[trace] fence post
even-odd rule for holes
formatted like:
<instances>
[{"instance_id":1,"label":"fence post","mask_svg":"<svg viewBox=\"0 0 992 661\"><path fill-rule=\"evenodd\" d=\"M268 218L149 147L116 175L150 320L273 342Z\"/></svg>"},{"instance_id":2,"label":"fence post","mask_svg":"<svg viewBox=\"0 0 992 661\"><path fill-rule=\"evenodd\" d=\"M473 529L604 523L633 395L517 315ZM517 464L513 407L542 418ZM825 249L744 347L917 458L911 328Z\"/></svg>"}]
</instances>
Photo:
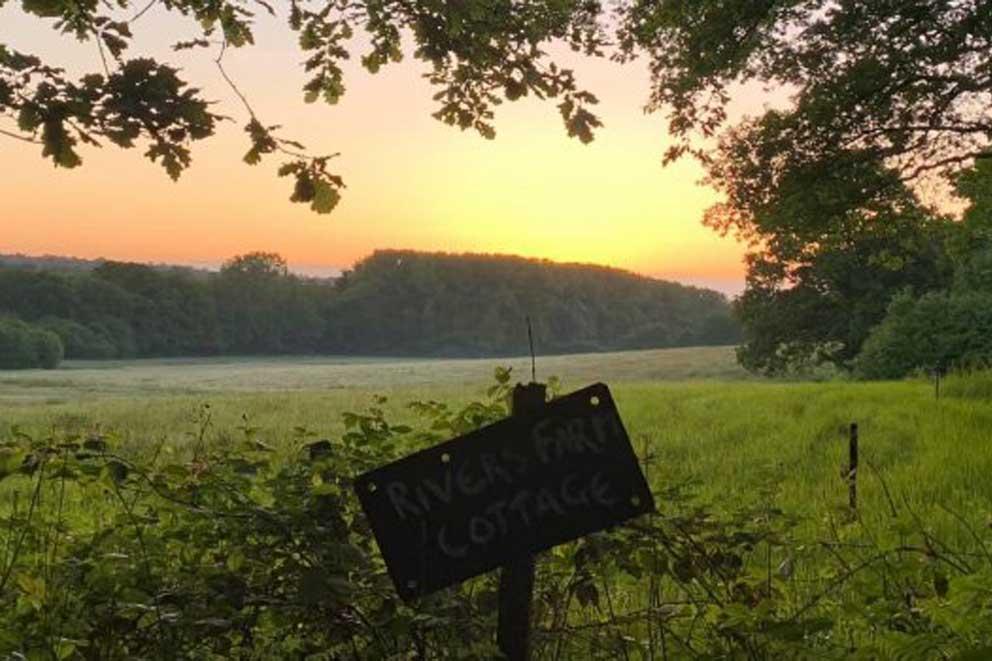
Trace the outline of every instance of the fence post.
<instances>
[{"instance_id":1,"label":"fence post","mask_svg":"<svg viewBox=\"0 0 992 661\"><path fill-rule=\"evenodd\" d=\"M855 421L850 424L849 447L849 468L848 472L849 490L849 507L853 510L857 510L857 475L859 459L859 434L858 425Z\"/></svg>"},{"instance_id":2,"label":"fence post","mask_svg":"<svg viewBox=\"0 0 992 661\"><path fill-rule=\"evenodd\" d=\"M498 620L497 643L499 648L509 661L530 661L531 616L535 569L534 558L530 553L524 553L501 568L498 601ZM517 384L512 392L511 415L526 415L540 410L546 403L546 384L532 383L525 385Z\"/></svg>"}]
</instances>

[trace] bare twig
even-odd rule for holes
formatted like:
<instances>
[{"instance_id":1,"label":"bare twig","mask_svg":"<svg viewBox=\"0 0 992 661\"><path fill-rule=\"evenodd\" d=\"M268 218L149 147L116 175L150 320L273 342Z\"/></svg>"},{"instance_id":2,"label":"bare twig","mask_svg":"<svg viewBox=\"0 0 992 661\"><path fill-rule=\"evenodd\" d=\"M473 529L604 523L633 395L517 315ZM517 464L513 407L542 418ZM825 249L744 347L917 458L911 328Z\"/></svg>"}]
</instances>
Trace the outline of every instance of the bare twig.
<instances>
[{"instance_id":1,"label":"bare twig","mask_svg":"<svg viewBox=\"0 0 992 661\"><path fill-rule=\"evenodd\" d=\"M150 0L146 5L133 16L128 20L128 23L132 23L137 21L156 4L159 0Z\"/></svg>"},{"instance_id":2,"label":"bare twig","mask_svg":"<svg viewBox=\"0 0 992 661\"><path fill-rule=\"evenodd\" d=\"M223 60L227 49L228 43L226 39L221 44L220 50L214 61L222 77L228 85L237 96L245 108L252 120L258 121L252 107L245 96L231 78L224 67Z\"/></svg>"},{"instance_id":3,"label":"bare twig","mask_svg":"<svg viewBox=\"0 0 992 661\"><path fill-rule=\"evenodd\" d=\"M24 136L0 128L0 134L10 138L16 139L21 141L33 144L43 144L42 141Z\"/></svg>"},{"instance_id":4,"label":"bare twig","mask_svg":"<svg viewBox=\"0 0 992 661\"><path fill-rule=\"evenodd\" d=\"M222 77L226 83L236 95L246 110L251 120L261 125L254 110L247 97L241 90L227 72L224 66L223 59L226 53L228 45L227 39L221 42L220 50L214 60L216 66ZM276 150L284 154L295 158L307 160L313 160L313 156L293 150L287 148L285 140L272 137ZM339 156L341 152L336 152L323 158L333 158Z\"/></svg>"},{"instance_id":5,"label":"bare twig","mask_svg":"<svg viewBox=\"0 0 992 661\"><path fill-rule=\"evenodd\" d=\"M961 514L938 502L938 506L960 523L975 541L983 553L983 557L987 559L992 566L992 557L985 542L981 538L974 529Z\"/></svg>"},{"instance_id":6,"label":"bare twig","mask_svg":"<svg viewBox=\"0 0 992 661\"><path fill-rule=\"evenodd\" d=\"M873 462L866 459L866 464L878 480L882 487L883 491L889 505L891 514L894 519L898 516L898 511L895 504L888 487L887 483Z\"/></svg>"},{"instance_id":7,"label":"bare twig","mask_svg":"<svg viewBox=\"0 0 992 661\"><path fill-rule=\"evenodd\" d=\"M93 33L95 37L94 41L96 43L98 52L105 74L110 78L110 70L104 49L102 38L102 32L94 28Z\"/></svg>"}]
</instances>

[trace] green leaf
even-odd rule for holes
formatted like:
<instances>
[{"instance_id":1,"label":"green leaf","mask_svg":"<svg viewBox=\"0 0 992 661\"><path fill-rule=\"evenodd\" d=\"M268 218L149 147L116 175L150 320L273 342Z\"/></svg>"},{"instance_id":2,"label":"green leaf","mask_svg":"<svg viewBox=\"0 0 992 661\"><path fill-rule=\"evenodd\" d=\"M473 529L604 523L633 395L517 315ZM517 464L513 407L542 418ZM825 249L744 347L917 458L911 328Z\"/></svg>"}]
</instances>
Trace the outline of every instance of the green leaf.
<instances>
[{"instance_id":1,"label":"green leaf","mask_svg":"<svg viewBox=\"0 0 992 661\"><path fill-rule=\"evenodd\" d=\"M257 147L253 147L247 152L243 158L244 162L250 165L254 165L258 164L261 160L261 156L259 151Z\"/></svg>"},{"instance_id":2,"label":"green leaf","mask_svg":"<svg viewBox=\"0 0 992 661\"><path fill-rule=\"evenodd\" d=\"M316 181L314 184L314 193L311 205L311 209L320 214L326 214L331 212L337 205L340 199L340 193L329 183L325 181Z\"/></svg>"},{"instance_id":3,"label":"green leaf","mask_svg":"<svg viewBox=\"0 0 992 661\"><path fill-rule=\"evenodd\" d=\"M0 448L0 481L9 475L18 471L24 461L26 455L25 451L12 448Z\"/></svg>"}]
</instances>

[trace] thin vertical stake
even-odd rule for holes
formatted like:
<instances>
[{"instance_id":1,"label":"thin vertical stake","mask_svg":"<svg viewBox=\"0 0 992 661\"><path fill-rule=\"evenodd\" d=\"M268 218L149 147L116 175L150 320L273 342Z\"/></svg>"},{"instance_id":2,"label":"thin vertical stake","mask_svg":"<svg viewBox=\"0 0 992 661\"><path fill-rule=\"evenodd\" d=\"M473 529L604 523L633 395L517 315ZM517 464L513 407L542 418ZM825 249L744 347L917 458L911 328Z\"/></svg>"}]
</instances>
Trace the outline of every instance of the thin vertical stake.
<instances>
[{"instance_id":1,"label":"thin vertical stake","mask_svg":"<svg viewBox=\"0 0 992 661\"><path fill-rule=\"evenodd\" d=\"M849 449L849 469L848 473L849 487L849 507L853 510L857 510L857 475L859 460L859 437L858 424L854 421L850 426Z\"/></svg>"}]
</instances>

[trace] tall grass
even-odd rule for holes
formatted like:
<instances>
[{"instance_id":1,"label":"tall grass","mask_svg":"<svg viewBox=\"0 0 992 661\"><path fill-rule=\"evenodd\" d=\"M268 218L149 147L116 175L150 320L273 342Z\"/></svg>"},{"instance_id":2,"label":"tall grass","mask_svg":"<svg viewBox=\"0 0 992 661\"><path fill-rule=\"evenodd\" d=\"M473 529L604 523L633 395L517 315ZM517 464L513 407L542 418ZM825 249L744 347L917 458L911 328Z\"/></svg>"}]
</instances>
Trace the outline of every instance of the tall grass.
<instances>
[{"instance_id":1,"label":"tall grass","mask_svg":"<svg viewBox=\"0 0 992 661\"><path fill-rule=\"evenodd\" d=\"M794 511L822 515L846 504L846 485L840 474L846 459L847 426L856 420L860 424L863 467L859 492L866 523L889 516L890 498L931 516L943 533L963 539L967 534L940 506L962 512L974 525L983 525L992 508L992 415L992 408L983 397L981 387L992 389L992 378L987 373L949 378L938 401L930 384L922 381L889 383L653 382L619 382L612 385L623 419L657 487L698 479L702 495L710 499L755 500L772 484L776 502ZM214 430L234 429L246 414L265 441L278 445L291 442L294 427L305 426L325 438L338 438L344 430L340 413L365 408L377 392L389 397L384 407L391 420L407 424L413 417L405 402L433 399L459 406L482 389L449 385L291 392L203 393L153 397L119 397L52 405L39 402L0 409L0 428L16 424L35 435L56 428L116 430L132 444L163 441L176 447L187 443L200 403L211 403ZM574 380L565 383L566 390L585 384Z\"/></svg>"},{"instance_id":2,"label":"tall grass","mask_svg":"<svg viewBox=\"0 0 992 661\"><path fill-rule=\"evenodd\" d=\"M784 635L800 650L806 635L841 654L848 634L866 658L893 658L912 646L920 650L906 658L930 658L939 644L953 650L987 643L992 634L981 628L985 576L979 568L992 565L986 529L992 510L992 407L983 398L955 395L936 398L931 382L915 381L892 383L670 382L621 380L611 384L620 411L658 498L659 514L642 534L660 536L660 548L637 536L598 538L545 555L539 580L546 627L539 632L546 658L594 658L569 654L568 649L601 650L601 658L685 658L677 652L659 654L652 625L692 638L701 630L691 623L680 629L679 618L699 618L714 636L724 636L739 650L738 642ZM393 425L414 418L405 401L434 399L458 408L485 388L481 381L476 389L444 384L313 391L187 393L170 396L104 397L55 405L34 401L0 411L0 438L14 425L38 438L54 430L85 435L94 430L114 430L125 456L139 456L146 450L182 457L204 442L215 448L236 447L242 430L251 429L252 438L286 455L299 444L301 427L315 438L342 439L342 412L366 409L378 391L389 394L382 411ZM862 464L857 512L848 510L845 472L848 425L860 423ZM644 569L672 561L666 573L624 574L628 558ZM707 580L727 589L731 601L698 593ZM92 505L73 504L64 516L94 516ZM12 481L0 488L0 502L14 502ZM981 374L953 376L949 385L987 377ZM581 568L588 553L598 558L595 570ZM693 500L678 497L680 486L689 485ZM585 384L574 377L565 383L565 391ZM796 524L777 531L772 524L788 519ZM400 453L416 450L416 441L406 440ZM806 613L820 617L795 624ZM637 652L634 637L648 646ZM933 610L920 617L920 603ZM710 506L713 516L696 508Z\"/></svg>"},{"instance_id":3,"label":"tall grass","mask_svg":"<svg viewBox=\"0 0 992 661\"><path fill-rule=\"evenodd\" d=\"M992 369L976 369L954 372L946 377L941 386L942 393L950 397L981 400L992 400Z\"/></svg>"}]
</instances>

